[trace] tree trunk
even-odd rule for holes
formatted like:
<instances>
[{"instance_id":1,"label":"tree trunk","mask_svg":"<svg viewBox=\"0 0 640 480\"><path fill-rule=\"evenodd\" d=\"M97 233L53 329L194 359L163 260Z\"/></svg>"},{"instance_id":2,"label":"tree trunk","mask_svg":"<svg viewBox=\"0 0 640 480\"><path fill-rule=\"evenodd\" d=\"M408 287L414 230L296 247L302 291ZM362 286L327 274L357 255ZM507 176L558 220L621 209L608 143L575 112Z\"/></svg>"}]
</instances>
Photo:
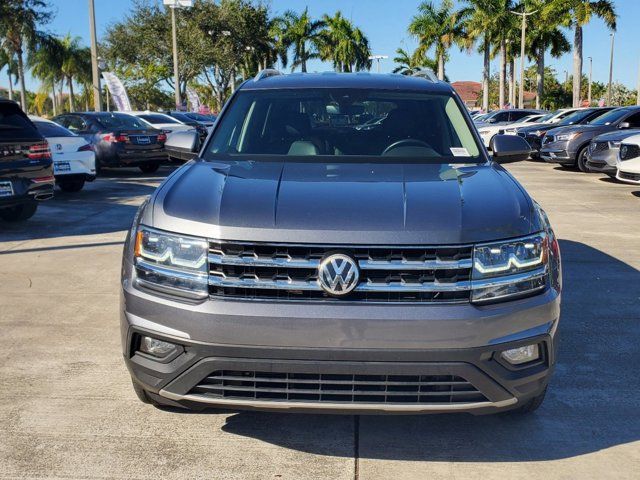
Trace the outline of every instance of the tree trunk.
<instances>
[{"instance_id":1,"label":"tree trunk","mask_svg":"<svg viewBox=\"0 0 640 480\"><path fill-rule=\"evenodd\" d=\"M74 94L73 85L73 80L72 76L69 76L67 80L68 81L69 91L69 104L70 112L74 112L75 110Z\"/></svg>"},{"instance_id":2,"label":"tree trunk","mask_svg":"<svg viewBox=\"0 0 640 480\"><path fill-rule=\"evenodd\" d=\"M544 91L544 80L545 58L544 58L546 48L541 44L538 49L537 56L537 78L536 76L537 84L536 109L540 109L541 107L542 98Z\"/></svg>"},{"instance_id":3,"label":"tree trunk","mask_svg":"<svg viewBox=\"0 0 640 480\"><path fill-rule=\"evenodd\" d=\"M17 51L18 69L18 75L19 75L21 91L20 90L21 106L23 111L27 114L26 87L25 83L24 70L23 55L21 50Z\"/></svg>"},{"instance_id":4,"label":"tree trunk","mask_svg":"<svg viewBox=\"0 0 640 480\"><path fill-rule=\"evenodd\" d=\"M516 59L514 54L511 60L509 68L510 72L510 88L511 86L510 102L511 106L514 106L516 101L516 78L515 74L516 66Z\"/></svg>"},{"instance_id":5,"label":"tree trunk","mask_svg":"<svg viewBox=\"0 0 640 480\"><path fill-rule=\"evenodd\" d=\"M482 107L485 113L489 111L489 91L490 69L490 45L488 35L485 35L484 46L484 55L483 78L483 102Z\"/></svg>"},{"instance_id":6,"label":"tree trunk","mask_svg":"<svg viewBox=\"0 0 640 480\"><path fill-rule=\"evenodd\" d=\"M443 81L445 78L445 64L444 55L445 54L441 53L438 56L438 79Z\"/></svg>"},{"instance_id":7,"label":"tree trunk","mask_svg":"<svg viewBox=\"0 0 640 480\"><path fill-rule=\"evenodd\" d=\"M57 102L55 84L55 80L52 84L52 95L53 93L52 101L53 115L56 116L57 114Z\"/></svg>"},{"instance_id":8,"label":"tree trunk","mask_svg":"<svg viewBox=\"0 0 640 480\"><path fill-rule=\"evenodd\" d=\"M582 49L583 45L583 34L582 27L576 24L575 29L573 52L573 107L580 107L581 88L582 72L583 53Z\"/></svg>"},{"instance_id":9,"label":"tree trunk","mask_svg":"<svg viewBox=\"0 0 640 480\"><path fill-rule=\"evenodd\" d=\"M500 43L500 61L499 84L499 107L503 108L505 104L505 90L506 68L506 43L504 37Z\"/></svg>"},{"instance_id":10,"label":"tree trunk","mask_svg":"<svg viewBox=\"0 0 640 480\"><path fill-rule=\"evenodd\" d=\"M301 48L301 69L303 73L306 73L307 72L306 63L306 52L304 44L304 42Z\"/></svg>"},{"instance_id":11,"label":"tree trunk","mask_svg":"<svg viewBox=\"0 0 640 480\"><path fill-rule=\"evenodd\" d=\"M13 88L12 77L12 73L9 67L7 69L8 79L9 83L8 84L8 88L9 100L13 100Z\"/></svg>"}]
</instances>

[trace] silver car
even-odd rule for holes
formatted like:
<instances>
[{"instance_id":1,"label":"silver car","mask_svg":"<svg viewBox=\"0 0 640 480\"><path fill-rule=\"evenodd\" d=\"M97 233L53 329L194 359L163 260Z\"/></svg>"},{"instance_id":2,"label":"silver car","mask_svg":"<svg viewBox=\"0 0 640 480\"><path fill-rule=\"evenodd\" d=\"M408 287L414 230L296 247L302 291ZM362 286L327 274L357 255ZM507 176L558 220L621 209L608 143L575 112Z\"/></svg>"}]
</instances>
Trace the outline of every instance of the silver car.
<instances>
[{"instance_id":1,"label":"silver car","mask_svg":"<svg viewBox=\"0 0 640 480\"><path fill-rule=\"evenodd\" d=\"M616 163L621 143L626 138L640 133L639 129L616 131L597 136L591 142L587 150L586 159L586 164L590 172L604 173L615 179L617 171Z\"/></svg>"},{"instance_id":2,"label":"silver car","mask_svg":"<svg viewBox=\"0 0 640 480\"><path fill-rule=\"evenodd\" d=\"M284 75L268 70L243 84L232 96L198 155L167 178L136 214L123 252L121 313L122 351L139 399L157 406L350 413L532 412L542 403L556 360L561 291L560 254L557 240L545 214L501 164L528 158L529 146L520 136L496 135L489 157L462 102L448 84L423 76L360 74L308 74ZM195 133L179 132L187 149L196 149ZM371 129L357 128L374 117L385 118Z\"/></svg>"}]
</instances>

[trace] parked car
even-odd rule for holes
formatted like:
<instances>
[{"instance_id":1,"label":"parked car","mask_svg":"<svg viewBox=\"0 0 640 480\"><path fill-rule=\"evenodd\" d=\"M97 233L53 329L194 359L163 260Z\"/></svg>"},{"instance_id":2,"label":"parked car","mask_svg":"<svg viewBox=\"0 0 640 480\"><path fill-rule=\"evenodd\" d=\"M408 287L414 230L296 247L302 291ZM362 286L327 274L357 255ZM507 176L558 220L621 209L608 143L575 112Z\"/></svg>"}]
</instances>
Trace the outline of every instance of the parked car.
<instances>
[{"instance_id":1,"label":"parked car","mask_svg":"<svg viewBox=\"0 0 640 480\"><path fill-rule=\"evenodd\" d=\"M181 131L194 130L193 126L185 124L179 120L163 113L147 111L133 111L128 113L142 119L148 123L154 128L163 131L169 138L173 132Z\"/></svg>"},{"instance_id":2,"label":"parked car","mask_svg":"<svg viewBox=\"0 0 640 480\"><path fill-rule=\"evenodd\" d=\"M540 155L546 162L557 163L567 167L578 167L580 171L587 172L586 158L587 148L593 138L601 134L617 130L624 130L632 128L640 128L640 107L621 107L610 111L585 124L561 127L548 131L544 137Z\"/></svg>"},{"instance_id":3,"label":"parked car","mask_svg":"<svg viewBox=\"0 0 640 480\"><path fill-rule=\"evenodd\" d=\"M617 171L616 178L623 182L633 184L640 185L640 134L637 134L626 139L622 142L617 160Z\"/></svg>"},{"instance_id":4,"label":"parked car","mask_svg":"<svg viewBox=\"0 0 640 480\"><path fill-rule=\"evenodd\" d=\"M60 189L67 192L77 192L82 190L86 181L92 182L96 178L95 161L95 155L92 144L82 137L50 120L34 116L28 116L39 132L48 142L52 155L55 180Z\"/></svg>"},{"instance_id":5,"label":"parked car","mask_svg":"<svg viewBox=\"0 0 640 480\"><path fill-rule=\"evenodd\" d=\"M9 100L0 99L0 216L2 220L13 222L26 220L32 217L37 211L38 202L52 198L54 193L54 180L51 154L48 143L21 109L17 103Z\"/></svg>"},{"instance_id":6,"label":"parked car","mask_svg":"<svg viewBox=\"0 0 640 480\"><path fill-rule=\"evenodd\" d=\"M168 177L136 214L123 254L121 315L122 351L140 400L162 406L366 413L453 412L492 413L513 409L526 413L541 405L556 358L561 286L559 244L543 211L501 164L527 159L529 147L519 136L495 136L490 158L464 106L449 84L421 77L380 74L320 74L280 75L271 70L238 87L197 157ZM388 112L384 122L372 131L354 128L366 118L349 112ZM196 133L179 132L196 142Z\"/></svg>"},{"instance_id":7,"label":"parked car","mask_svg":"<svg viewBox=\"0 0 640 480\"><path fill-rule=\"evenodd\" d=\"M203 141L208 134L214 123L214 122L210 120L204 121L197 120L192 118L187 115L187 112L174 111L170 111L166 113L176 119L187 125L194 127L198 131L200 136Z\"/></svg>"},{"instance_id":8,"label":"parked car","mask_svg":"<svg viewBox=\"0 0 640 480\"><path fill-rule=\"evenodd\" d=\"M210 115L206 115L195 112L184 112L184 115L191 119L199 122L204 125L207 129L209 133L212 131L215 121L217 117Z\"/></svg>"},{"instance_id":9,"label":"parked car","mask_svg":"<svg viewBox=\"0 0 640 480\"><path fill-rule=\"evenodd\" d=\"M98 174L103 167L138 167L143 173L152 173L158 170L159 166L168 159L164 146L167 136L161 130L153 128L147 123L130 114L118 112L85 112L64 114L54 117L53 120L75 133L83 137L93 145L96 157L96 170Z\"/></svg>"},{"instance_id":10,"label":"parked car","mask_svg":"<svg viewBox=\"0 0 640 480\"><path fill-rule=\"evenodd\" d=\"M618 130L600 135L594 138L591 142L587 150L586 157L586 164L589 171L604 173L615 179L617 171L617 159L619 152L621 142L629 137L640 133L639 129L631 129L627 130Z\"/></svg>"},{"instance_id":11,"label":"parked car","mask_svg":"<svg viewBox=\"0 0 640 480\"><path fill-rule=\"evenodd\" d=\"M498 134L505 134L507 127L514 130L518 127L533 124L537 124L541 118L545 117L545 115L540 113L541 114L533 114L522 118L521 120L503 125L505 124L486 125L478 129L478 131L483 141L484 145L488 148L493 137Z\"/></svg>"},{"instance_id":12,"label":"parked car","mask_svg":"<svg viewBox=\"0 0 640 480\"><path fill-rule=\"evenodd\" d=\"M603 107L601 108L587 108L575 109L561 120L555 123L546 123L542 125L537 125L529 127L521 127L517 129L516 134L526 140L532 148L531 158L535 159L540 158L540 151L542 147L543 139L549 130L575 125L582 125L587 124L613 109L613 107Z\"/></svg>"},{"instance_id":13,"label":"parked car","mask_svg":"<svg viewBox=\"0 0 640 480\"><path fill-rule=\"evenodd\" d=\"M540 113L547 113L540 110L528 109L505 109L494 111L480 121L479 119L473 120L478 129L489 125L504 124L512 123L518 121L527 116Z\"/></svg>"},{"instance_id":14,"label":"parked car","mask_svg":"<svg viewBox=\"0 0 640 480\"><path fill-rule=\"evenodd\" d=\"M533 126L546 124L551 123L551 120L556 116L556 112L550 112L546 114L537 114L525 117L520 121L510 124L499 127L498 132L499 134L512 135L517 135L517 130L522 127L529 127Z\"/></svg>"}]
</instances>

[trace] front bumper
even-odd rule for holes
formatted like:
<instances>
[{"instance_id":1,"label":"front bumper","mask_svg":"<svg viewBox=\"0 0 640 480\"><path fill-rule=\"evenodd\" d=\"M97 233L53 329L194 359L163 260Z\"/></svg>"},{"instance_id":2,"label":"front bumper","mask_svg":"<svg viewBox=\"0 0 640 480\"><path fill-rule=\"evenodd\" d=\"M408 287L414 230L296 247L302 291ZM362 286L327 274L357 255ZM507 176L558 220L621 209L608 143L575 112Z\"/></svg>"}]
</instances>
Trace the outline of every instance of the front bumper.
<instances>
[{"instance_id":1,"label":"front bumper","mask_svg":"<svg viewBox=\"0 0 640 480\"><path fill-rule=\"evenodd\" d=\"M588 151L586 156L587 160L586 165L591 171L609 174L615 174L617 170L616 161L619 150L618 148L609 148L605 150L599 150L595 152Z\"/></svg>"},{"instance_id":2,"label":"front bumper","mask_svg":"<svg viewBox=\"0 0 640 480\"><path fill-rule=\"evenodd\" d=\"M197 409L208 406L236 409L311 411L331 413L436 413L451 412L492 413L517 407L544 391L554 367L557 347L556 334L559 316L560 294L554 290L526 299L484 307L468 305L363 305L351 306L287 303L222 301L208 300L199 305L186 305L148 295L124 283L121 323L124 360L134 380L161 403ZM382 401L378 396L371 401L334 401L315 398L264 398L265 391L257 391L244 397L203 395L197 387L214 372L267 372L279 375L315 375L324 378L368 378L374 376L461 377L482 395L467 402L397 401ZM137 340L142 333L179 345L178 351L165 361L159 361L137 351ZM540 344L542 359L520 368L511 367L500 359L500 351L533 343Z\"/></svg>"}]
</instances>

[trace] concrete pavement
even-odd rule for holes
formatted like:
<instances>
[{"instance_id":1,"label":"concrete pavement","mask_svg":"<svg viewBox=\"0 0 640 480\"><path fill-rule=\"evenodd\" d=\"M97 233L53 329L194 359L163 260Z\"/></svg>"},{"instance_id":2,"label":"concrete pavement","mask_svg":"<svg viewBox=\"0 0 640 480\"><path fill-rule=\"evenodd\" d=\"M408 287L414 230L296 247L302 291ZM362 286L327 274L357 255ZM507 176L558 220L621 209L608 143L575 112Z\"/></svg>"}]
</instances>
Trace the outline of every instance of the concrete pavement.
<instances>
[{"instance_id":1,"label":"concrete pavement","mask_svg":"<svg viewBox=\"0 0 640 480\"><path fill-rule=\"evenodd\" d=\"M76 195L59 193L28 222L20 226L0 224L0 478L127 478L314 479L533 478L566 479L638 478L640 467L640 372L640 187L618 184L599 176L563 171L546 164L525 162L509 168L546 210L562 241L565 281L560 362L545 404L536 414L526 417L418 416L396 417L293 415L266 413L220 413L192 414L164 412L138 402L130 386L128 374L121 359L118 328L118 282L122 241L137 206L169 171L146 177L135 170L109 173Z\"/></svg>"}]
</instances>

